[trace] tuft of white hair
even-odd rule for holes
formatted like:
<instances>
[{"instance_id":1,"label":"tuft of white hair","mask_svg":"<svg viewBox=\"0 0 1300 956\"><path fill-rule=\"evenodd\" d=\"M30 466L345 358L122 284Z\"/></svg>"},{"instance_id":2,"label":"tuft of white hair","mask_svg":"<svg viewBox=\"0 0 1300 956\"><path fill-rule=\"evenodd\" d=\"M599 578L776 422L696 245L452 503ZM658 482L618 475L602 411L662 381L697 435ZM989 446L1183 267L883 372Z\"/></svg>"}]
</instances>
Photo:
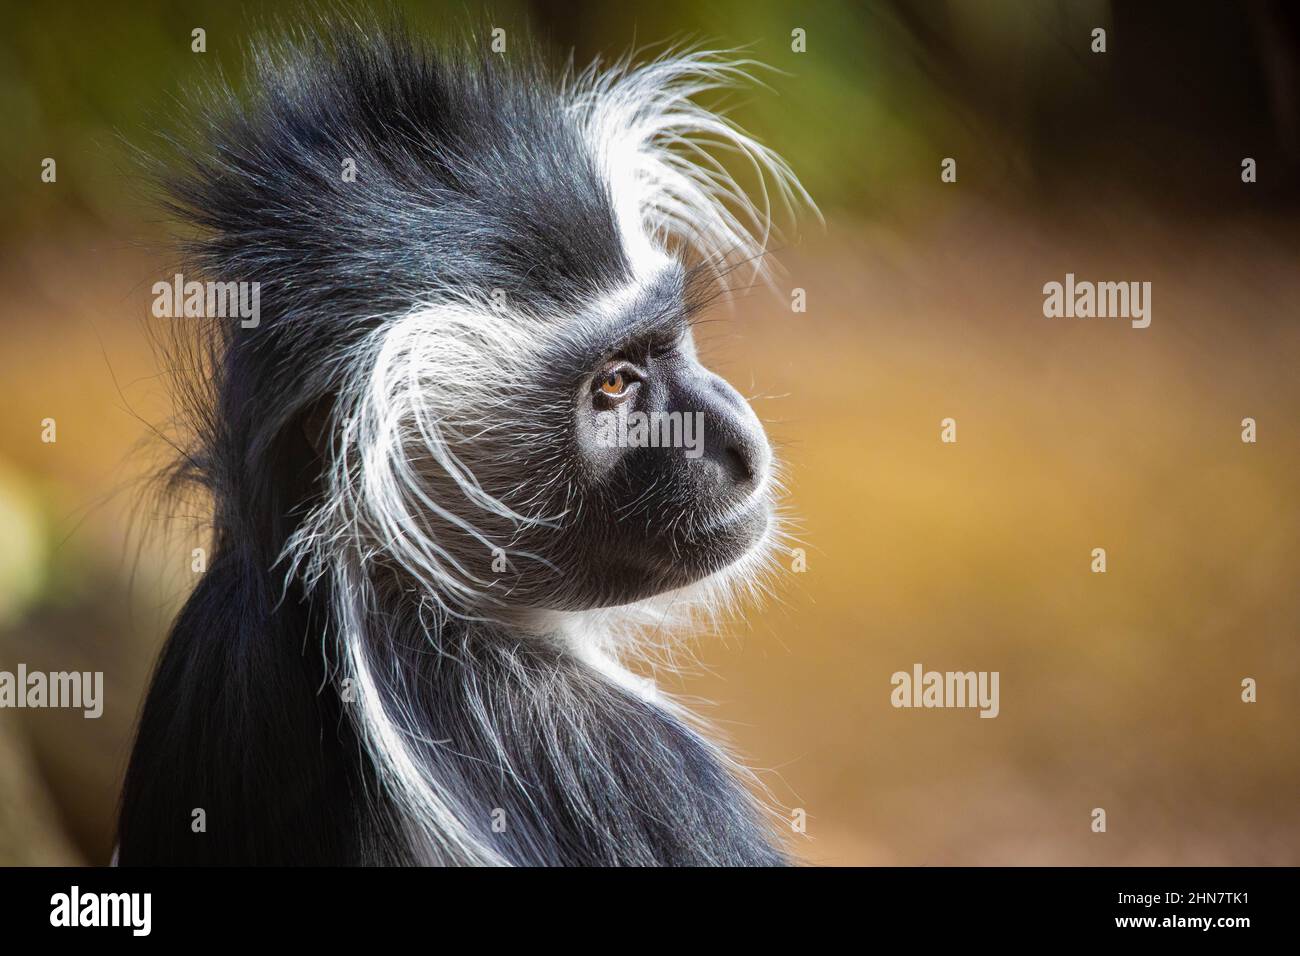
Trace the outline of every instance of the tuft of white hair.
<instances>
[{"instance_id":1,"label":"tuft of white hair","mask_svg":"<svg viewBox=\"0 0 1300 956\"><path fill-rule=\"evenodd\" d=\"M723 115L698 103L699 96L756 80L750 71L763 65L750 59L732 59L721 51L697 50L665 54L645 64L634 64L632 52L605 69L594 62L565 85L565 94L610 188L622 239L636 275L644 278L655 272L675 243L689 248L716 266L720 277L746 261L752 263L752 279L770 280L771 270L765 258L777 207L791 217L797 204L816 212L816 206L785 161ZM755 174L758 202L749 195L722 162L719 153L737 155Z\"/></svg>"}]
</instances>

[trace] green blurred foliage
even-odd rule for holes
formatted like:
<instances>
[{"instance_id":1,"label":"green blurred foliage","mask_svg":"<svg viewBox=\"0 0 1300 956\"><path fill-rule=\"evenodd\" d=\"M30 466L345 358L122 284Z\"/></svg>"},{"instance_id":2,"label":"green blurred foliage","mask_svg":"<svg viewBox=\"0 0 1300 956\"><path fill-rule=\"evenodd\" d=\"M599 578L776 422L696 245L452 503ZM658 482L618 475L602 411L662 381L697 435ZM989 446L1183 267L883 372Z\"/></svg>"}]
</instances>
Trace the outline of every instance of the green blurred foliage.
<instances>
[{"instance_id":1,"label":"green blurred foliage","mask_svg":"<svg viewBox=\"0 0 1300 956\"><path fill-rule=\"evenodd\" d=\"M495 24L529 32L562 60L571 54L578 65L641 48L649 56L675 43L738 50L768 67L755 71L764 84L721 97L735 119L785 155L823 210L844 210L895 227L946 212L953 197L937 187L941 159L957 156L962 187L1007 202L1037 203L1115 184L1152 201L1168 195L1177 206L1242 201L1232 169L1248 154L1272 171L1249 196L1265 211L1300 197L1300 137L1300 18L1267 3L1079 0L1054 5L1030 0L860 0L799 5L771 0L660 0L654 3L612 4L587 0L497 0L485 6L462 0L366 0L327 5L356 16L400 14L418 35L444 37ZM239 84L249 42L261 32L294 30L321 9L302 3L140 0L124 6L74 0L27 7L10 15L0 42L0 101L8 133L0 143L0 194L7 212L2 234L26 237L78 214L136 224L147 206L121 140L150 149L157 135L177 128L193 87L222 74ZM49 155L59 160L60 186L48 189L39 180L40 161ZM1090 51L1091 30L1106 28L1110 44L1104 56ZM189 32L198 25L207 31L207 53L191 53ZM806 53L791 50L794 29L805 31Z\"/></svg>"},{"instance_id":2,"label":"green blurred foliage","mask_svg":"<svg viewBox=\"0 0 1300 956\"><path fill-rule=\"evenodd\" d=\"M733 117L784 153L822 207L882 211L924 199L937 175L938 158L960 152L985 135L966 121L919 54L912 36L919 25L902 23L891 4L825 3L799 8L778 2L668 0L644 5L589 3L493 3L488 14L466 3L437 2L353 5L363 9L398 10L416 31L438 37L481 21L527 25L560 59L572 52L579 65L597 57L612 58L635 46L651 54L674 42L740 50L769 67L755 72L763 84L723 97ZM39 230L56 215L83 214L110 221L143 207L123 141L148 148L154 135L176 127L189 88L221 73L239 81L248 41L263 30L275 30L312 16L309 9L294 3L144 0L119 7L79 0L30 7L14 16L0 46L0 99L9 133L0 144L0 188L8 215L3 228L12 236ZM959 29L979 39L974 16L949 16L969 4L939 4L919 14L923 28ZM1045 48L1052 21L1041 18L1029 27L1010 19L1022 43ZM49 155L59 161L59 188L42 188L39 162ZM198 25L207 31L207 53L190 52L190 31ZM791 35L796 27L806 32L807 52L792 52Z\"/></svg>"}]
</instances>

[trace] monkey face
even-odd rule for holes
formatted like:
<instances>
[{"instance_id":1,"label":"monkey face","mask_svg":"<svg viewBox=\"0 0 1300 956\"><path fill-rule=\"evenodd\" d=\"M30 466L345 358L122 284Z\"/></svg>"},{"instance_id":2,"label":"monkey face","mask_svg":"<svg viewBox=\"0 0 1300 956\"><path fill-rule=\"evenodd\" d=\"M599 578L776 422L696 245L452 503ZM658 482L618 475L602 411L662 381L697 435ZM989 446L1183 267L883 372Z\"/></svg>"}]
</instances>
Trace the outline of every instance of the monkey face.
<instances>
[{"instance_id":1,"label":"monkey face","mask_svg":"<svg viewBox=\"0 0 1300 956\"><path fill-rule=\"evenodd\" d=\"M688 333L672 344L621 349L597 367L579 392L575 410L574 446L589 475L587 517L573 531L588 543L578 551L583 591L601 603L619 603L689 584L731 564L763 540L772 517L768 490L773 459L762 426L746 401L732 386L698 362Z\"/></svg>"},{"instance_id":2,"label":"monkey face","mask_svg":"<svg viewBox=\"0 0 1300 956\"><path fill-rule=\"evenodd\" d=\"M614 297L581 323L579 333L562 336L542 365L552 371L544 392L565 397L560 403L537 401L535 407L555 409L547 453L533 456L529 486L553 486L553 472L563 469L566 500L551 505L561 516L548 527L525 533L519 550L540 556L539 567L521 573L516 594L530 594L538 605L574 609L624 604L694 583L729 566L767 543L773 518L771 496L773 458L764 430L748 403L729 383L703 366L697 357L688 321L694 309L685 271L673 266L633 294Z\"/></svg>"},{"instance_id":3,"label":"monkey face","mask_svg":"<svg viewBox=\"0 0 1300 956\"><path fill-rule=\"evenodd\" d=\"M409 137L418 154L396 172L392 192L413 205L372 204L371 234L400 235L413 222L422 223L378 275L367 258L348 273L345 294L320 305L323 312L364 301L365 317L350 316L321 372L333 396L323 492L289 546L308 569L344 565L417 601L473 616L516 618L515 611L595 609L629 604L709 579L708 587L750 577L776 535L771 497L772 455L762 428L742 396L698 360L689 325L713 292L725 289L730 271L752 264L757 279L771 212L748 204L720 166L688 163L678 150L694 134L723 140L769 174L786 202L800 191L784 163L750 138L690 103L687 75L661 64L613 98L602 87L572 103L527 95L473 115L502 119L501 127L439 119L438 135L452 144L429 152L424 134ZM311 323L290 322L283 333L316 348ZM414 104L403 115L426 117L428 104Z\"/></svg>"},{"instance_id":4,"label":"monkey face","mask_svg":"<svg viewBox=\"0 0 1300 956\"><path fill-rule=\"evenodd\" d=\"M376 330L344 393L354 400L337 411L333 475L340 504L355 510L345 527L403 593L433 598L456 611L493 616L538 610L583 610L628 604L702 581L728 568L743 572L764 556L773 537L772 456L764 431L746 401L729 384L699 363L689 322L705 301L692 287L707 281L668 261L645 279L627 282L614 292L575 300L572 314L436 305L422 308ZM300 534L304 542L339 536L331 510L318 510Z\"/></svg>"}]
</instances>

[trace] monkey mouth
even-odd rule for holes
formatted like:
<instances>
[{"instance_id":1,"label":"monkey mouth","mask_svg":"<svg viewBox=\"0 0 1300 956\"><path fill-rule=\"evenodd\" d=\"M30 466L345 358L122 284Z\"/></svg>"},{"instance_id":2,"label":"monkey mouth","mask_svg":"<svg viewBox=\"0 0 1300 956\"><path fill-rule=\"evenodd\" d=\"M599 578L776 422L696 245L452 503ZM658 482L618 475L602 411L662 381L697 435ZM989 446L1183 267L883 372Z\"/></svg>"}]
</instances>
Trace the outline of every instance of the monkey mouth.
<instances>
[{"instance_id":1,"label":"monkey mouth","mask_svg":"<svg viewBox=\"0 0 1300 956\"><path fill-rule=\"evenodd\" d=\"M691 536L697 543L726 546L732 544L747 547L765 532L771 519L772 505L767 495L755 493L739 504L697 526L697 532Z\"/></svg>"},{"instance_id":2,"label":"monkey mouth","mask_svg":"<svg viewBox=\"0 0 1300 956\"><path fill-rule=\"evenodd\" d=\"M755 533L760 534L764 531L771 517L772 506L771 497L768 492L771 476L764 474L758 484L743 498L697 526L700 535L707 536L725 533L732 528L749 524L757 525Z\"/></svg>"}]
</instances>

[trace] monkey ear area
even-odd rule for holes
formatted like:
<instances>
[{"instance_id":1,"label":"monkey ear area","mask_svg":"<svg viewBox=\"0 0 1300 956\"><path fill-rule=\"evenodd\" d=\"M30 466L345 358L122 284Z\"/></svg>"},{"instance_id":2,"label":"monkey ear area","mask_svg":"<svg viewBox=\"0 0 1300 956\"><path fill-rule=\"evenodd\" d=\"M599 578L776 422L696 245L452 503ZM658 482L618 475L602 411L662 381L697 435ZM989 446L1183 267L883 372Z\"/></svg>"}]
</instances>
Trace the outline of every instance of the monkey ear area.
<instances>
[{"instance_id":1,"label":"monkey ear area","mask_svg":"<svg viewBox=\"0 0 1300 956\"><path fill-rule=\"evenodd\" d=\"M329 439L330 415L334 402L332 397L320 399L309 408L301 418L301 427L303 436L319 458L324 458L329 450Z\"/></svg>"}]
</instances>

